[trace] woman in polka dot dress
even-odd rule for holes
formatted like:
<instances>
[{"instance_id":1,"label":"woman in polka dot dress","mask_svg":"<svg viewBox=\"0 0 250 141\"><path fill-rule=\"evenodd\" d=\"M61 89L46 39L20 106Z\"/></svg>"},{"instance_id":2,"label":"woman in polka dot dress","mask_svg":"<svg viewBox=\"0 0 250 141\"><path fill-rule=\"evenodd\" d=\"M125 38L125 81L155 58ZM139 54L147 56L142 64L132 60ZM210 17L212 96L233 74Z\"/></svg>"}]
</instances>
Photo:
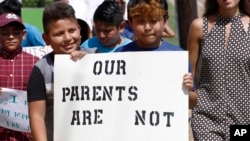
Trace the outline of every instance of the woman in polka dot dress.
<instances>
[{"instance_id":1,"label":"woman in polka dot dress","mask_svg":"<svg viewBox=\"0 0 250 141\"><path fill-rule=\"evenodd\" d=\"M192 126L194 136L194 140L205 141L230 141L229 126L234 125L250 124L250 0L206 0L204 17L195 19L192 23L190 27L188 42L188 48L193 75L195 79L198 97L198 102L192 112L191 126Z\"/></svg>"}]
</instances>

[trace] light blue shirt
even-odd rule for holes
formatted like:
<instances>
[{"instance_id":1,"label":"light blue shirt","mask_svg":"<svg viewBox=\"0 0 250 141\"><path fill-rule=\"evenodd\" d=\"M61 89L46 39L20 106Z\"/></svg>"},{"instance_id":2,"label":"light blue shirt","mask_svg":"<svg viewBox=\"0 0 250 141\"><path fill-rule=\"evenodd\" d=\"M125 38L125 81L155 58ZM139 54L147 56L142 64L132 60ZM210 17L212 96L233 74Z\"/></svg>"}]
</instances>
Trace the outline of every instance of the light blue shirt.
<instances>
[{"instance_id":1,"label":"light blue shirt","mask_svg":"<svg viewBox=\"0 0 250 141\"><path fill-rule=\"evenodd\" d=\"M105 46L102 44L101 43L98 39L97 37L92 37L81 44L81 48L97 48L98 52L105 53L110 52L114 52L116 49L129 43L132 42L130 39L126 38L124 38L123 42L118 45L117 46L113 48L109 48Z\"/></svg>"},{"instance_id":2,"label":"light blue shirt","mask_svg":"<svg viewBox=\"0 0 250 141\"><path fill-rule=\"evenodd\" d=\"M45 43L42 37L42 33L40 32L38 28L32 25L25 23L24 26L25 24L26 32L26 37L22 42L22 47L28 47L41 46L45 46Z\"/></svg>"}]
</instances>

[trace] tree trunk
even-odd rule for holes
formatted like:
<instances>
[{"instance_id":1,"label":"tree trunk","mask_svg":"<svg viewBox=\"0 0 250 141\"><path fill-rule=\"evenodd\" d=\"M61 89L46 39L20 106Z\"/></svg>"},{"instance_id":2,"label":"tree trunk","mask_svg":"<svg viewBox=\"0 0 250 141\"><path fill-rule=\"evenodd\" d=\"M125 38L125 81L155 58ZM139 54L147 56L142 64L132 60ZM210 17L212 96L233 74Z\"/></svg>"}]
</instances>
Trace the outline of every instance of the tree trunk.
<instances>
[{"instance_id":1,"label":"tree trunk","mask_svg":"<svg viewBox=\"0 0 250 141\"><path fill-rule=\"evenodd\" d=\"M177 17L178 21L179 37L180 46L184 49L186 50L187 48L187 40L189 28L191 24L192 21L196 18L197 18L197 0L176 0Z\"/></svg>"}]
</instances>

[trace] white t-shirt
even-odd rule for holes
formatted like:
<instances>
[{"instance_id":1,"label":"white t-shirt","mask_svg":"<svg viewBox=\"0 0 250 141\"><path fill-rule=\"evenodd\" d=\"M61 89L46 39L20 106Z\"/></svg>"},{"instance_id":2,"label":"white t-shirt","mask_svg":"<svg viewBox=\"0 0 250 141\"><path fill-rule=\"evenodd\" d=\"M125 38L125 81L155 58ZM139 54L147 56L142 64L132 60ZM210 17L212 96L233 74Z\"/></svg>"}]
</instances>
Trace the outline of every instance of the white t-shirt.
<instances>
[{"instance_id":1,"label":"white t-shirt","mask_svg":"<svg viewBox=\"0 0 250 141\"><path fill-rule=\"evenodd\" d=\"M93 23L93 17L94 13L97 8L103 1L104 0L69 0L69 4L73 7L76 13L76 18L80 19L86 22L89 26L92 31Z\"/></svg>"}]
</instances>

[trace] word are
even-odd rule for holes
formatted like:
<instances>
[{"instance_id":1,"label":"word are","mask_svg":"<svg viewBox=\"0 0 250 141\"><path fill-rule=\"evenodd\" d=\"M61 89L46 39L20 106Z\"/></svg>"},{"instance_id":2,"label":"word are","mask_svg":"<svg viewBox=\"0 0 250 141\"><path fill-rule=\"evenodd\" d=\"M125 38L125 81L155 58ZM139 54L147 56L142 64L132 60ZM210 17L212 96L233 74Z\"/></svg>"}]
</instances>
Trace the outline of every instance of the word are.
<instances>
[{"instance_id":1,"label":"word are","mask_svg":"<svg viewBox=\"0 0 250 141\"><path fill-rule=\"evenodd\" d=\"M72 118L71 122L71 125L87 125L98 124L102 124L101 114L103 114L103 110L101 109L96 109L92 112L89 110L83 110L81 114L79 110L75 110L74 109ZM80 116L82 115L82 117L80 120ZM82 119L82 123L80 122Z\"/></svg>"}]
</instances>

